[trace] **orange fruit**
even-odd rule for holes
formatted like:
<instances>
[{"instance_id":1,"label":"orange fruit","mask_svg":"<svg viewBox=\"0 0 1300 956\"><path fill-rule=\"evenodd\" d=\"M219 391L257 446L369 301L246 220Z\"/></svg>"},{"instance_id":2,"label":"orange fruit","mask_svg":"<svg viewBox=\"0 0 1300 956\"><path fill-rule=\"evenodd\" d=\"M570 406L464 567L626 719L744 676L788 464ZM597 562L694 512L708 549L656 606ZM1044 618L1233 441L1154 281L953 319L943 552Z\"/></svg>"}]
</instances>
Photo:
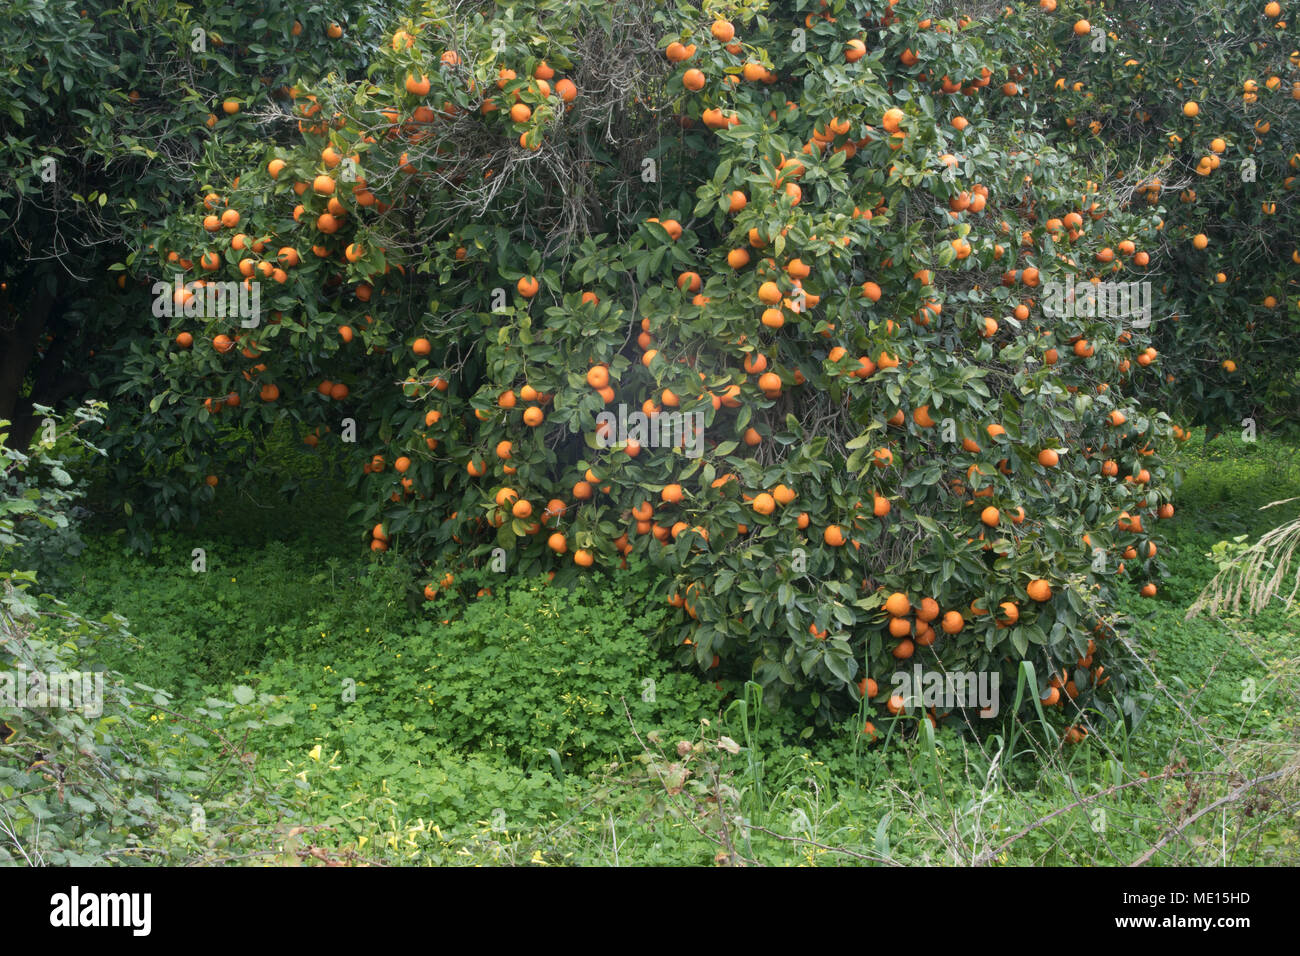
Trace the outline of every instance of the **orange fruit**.
<instances>
[{"instance_id":1,"label":"orange fruit","mask_svg":"<svg viewBox=\"0 0 1300 956\"><path fill-rule=\"evenodd\" d=\"M891 615L897 618L901 618L910 613L911 609L911 605L906 595L900 592L893 592L886 601L883 608Z\"/></svg>"}]
</instances>

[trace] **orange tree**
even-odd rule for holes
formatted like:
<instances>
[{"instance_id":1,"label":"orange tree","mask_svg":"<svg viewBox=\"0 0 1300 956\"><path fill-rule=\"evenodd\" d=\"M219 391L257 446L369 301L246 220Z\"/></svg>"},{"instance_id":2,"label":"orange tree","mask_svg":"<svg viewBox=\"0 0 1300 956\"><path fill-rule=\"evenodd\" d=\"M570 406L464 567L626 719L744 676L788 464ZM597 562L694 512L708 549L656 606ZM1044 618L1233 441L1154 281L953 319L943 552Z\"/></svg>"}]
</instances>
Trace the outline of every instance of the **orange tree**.
<instances>
[{"instance_id":1,"label":"orange tree","mask_svg":"<svg viewBox=\"0 0 1300 956\"><path fill-rule=\"evenodd\" d=\"M1106 187L1131 208L1146 208L1161 217L1162 229L1148 251L1155 298L1153 339L1166 358L1162 381L1172 407L1213 431L1237 427L1246 416L1265 426L1295 420L1300 410L1300 382L1292 345L1300 331L1300 299L1295 284L1300 271L1300 204L1296 200L1300 161L1300 50L1294 31L1295 5L1262 0L1243 3L1176 0L1152 4L1071 2L1040 17L1043 61L1054 65L1039 81L1052 87L1040 97L1044 120L1088 149L1108 149L1115 155Z\"/></svg>"},{"instance_id":2,"label":"orange tree","mask_svg":"<svg viewBox=\"0 0 1300 956\"><path fill-rule=\"evenodd\" d=\"M150 333L127 275L144 251L144 234L194 193L196 167L213 176L253 161L266 147L264 115L297 77L327 71L360 76L370 56L369 14L341 9L331 21L306 4L266 4L240 0L201 8L168 0L143 4L121 4L95 0L13 0L0 23L0 56L9 77L0 95L0 415L14 421L13 443L24 448L40 420L30 412L33 402L61 408L92 392L99 395ZM154 458L148 432L138 430L138 415L113 431L127 444L110 439L124 474L135 474Z\"/></svg>"},{"instance_id":3,"label":"orange tree","mask_svg":"<svg viewBox=\"0 0 1300 956\"><path fill-rule=\"evenodd\" d=\"M1134 262L1159 239L1153 213L1121 204L1095 182L1106 157L1064 151L1045 136L1024 93L1035 80L1037 10L978 20L926 19L914 3L810 2L678 6L581 4L544 0L523 17L509 5L466 18L445 14L397 24L364 82L299 86L284 120L302 134L188 209L177 211L158 234L152 275L192 283L173 296L193 310L164 320L133 374L152 389L152 428L171 438L199 497L212 493L200 480L242 480L210 442L226 429L292 424L309 446L345 456L358 489L357 532L370 549L421 555L436 562L425 596L458 590L457 572L503 557L513 571L553 573L556 583L631 558L663 569L661 599L680 609L680 627L665 635L682 659L720 678L755 679L774 701L791 694L826 715L889 705L889 677L898 667L1016 673L1032 662L1046 704L1132 716L1142 698L1110 608L1122 576L1146 582L1160 570L1156 517L1169 517L1173 478L1159 451L1175 429L1166 415L1131 398L1133 380L1159 374L1160 358L1139 330L1089 309L1044 309L1053 282L1091 301L1090 284L1143 273ZM250 324L199 309L216 281L259 287L266 320ZM602 411L675 428L626 435Z\"/></svg>"}]
</instances>

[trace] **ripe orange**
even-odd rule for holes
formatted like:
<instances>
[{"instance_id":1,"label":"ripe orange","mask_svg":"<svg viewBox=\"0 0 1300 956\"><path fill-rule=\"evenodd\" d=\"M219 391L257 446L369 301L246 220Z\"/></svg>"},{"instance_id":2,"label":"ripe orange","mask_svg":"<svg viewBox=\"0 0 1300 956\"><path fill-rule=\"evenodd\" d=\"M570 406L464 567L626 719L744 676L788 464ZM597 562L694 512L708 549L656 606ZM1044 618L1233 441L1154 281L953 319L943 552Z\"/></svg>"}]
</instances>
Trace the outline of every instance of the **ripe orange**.
<instances>
[{"instance_id":1,"label":"ripe orange","mask_svg":"<svg viewBox=\"0 0 1300 956\"><path fill-rule=\"evenodd\" d=\"M824 530L823 539L828 546L835 547L840 547L845 543L846 539L842 529L837 525L830 525Z\"/></svg>"},{"instance_id":2,"label":"ripe orange","mask_svg":"<svg viewBox=\"0 0 1300 956\"><path fill-rule=\"evenodd\" d=\"M916 616L917 620L924 623L928 623L934 620L939 616L940 610L938 603L933 598L924 597L916 610Z\"/></svg>"},{"instance_id":3,"label":"ripe orange","mask_svg":"<svg viewBox=\"0 0 1300 956\"><path fill-rule=\"evenodd\" d=\"M518 293L525 298L531 298L535 296L539 290L540 285L537 279L532 276L524 276L519 279L516 285Z\"/></svg>"},{"instance_id":4,"label":"ripe orange","mask_svg":"<svg viewBox=\"0 0 1300 956\"><path fill-rule=\"evenodd\" d=\"M889 596L884 605L884 609L891 615L897 618L901 618L910 613L911 609L911 605L906 595L900 592L894 592Z\"/></svg>"},{"instance_id":5,"label":"ripe orange","mask_svg":"<svg viewBox=\"0 0 1300 956\"><path fill-rule=\"evenodd\" d=\"M691 68L684 73L682 78L683 84L688 91L697 92L703 89L706 83L706 78L704 73L700 70L696 68Z\"/></svg>"},{"instance_id":6,"label":"ripe orange","mask_svg":"<svg viewBox=\"0 0 1300 956\"><path fill-rule=\"evenodd\" d=\"M1052 591L1049 582L1043 579L1034 579L1027 585L1026 592L1031 599L1037 602L1044 602L1050 599L1052 595Z\"/></svg>"}]
</instances>

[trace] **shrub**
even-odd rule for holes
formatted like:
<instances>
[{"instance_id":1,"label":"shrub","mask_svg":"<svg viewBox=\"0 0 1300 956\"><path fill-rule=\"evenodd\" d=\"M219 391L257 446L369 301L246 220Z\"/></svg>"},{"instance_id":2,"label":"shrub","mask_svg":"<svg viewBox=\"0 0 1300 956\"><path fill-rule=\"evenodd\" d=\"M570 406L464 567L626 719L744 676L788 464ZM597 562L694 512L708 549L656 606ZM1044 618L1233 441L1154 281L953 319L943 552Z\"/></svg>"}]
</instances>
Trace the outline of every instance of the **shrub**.
<instances>
[{"instance_id":1,"label":"shrub","mask_svg":"<svg viewBox=\"0 0 1300 956\"><path fill-rule=\"evenodd\" d=\"M916 4L769 4L737 16L737 42L721 40L693 11L541 2L530 25L506 18L412 23L374 58L371 84L296 91L301 144L275 149L218 197L263 248L245 251L201 209L177 211L157 237L156 275L174 277L168 256L213 263L212 276L267 289L268 323L253 331L205 310L206 286L195 285L192 314L174 315L148 354L169 398L155 408L203 475L219 420L256 428L289 417L315 446L344 434L372 551L398 550L463 569L502 558L525 574L554 569L557 583L641 557L669 578L650 598L675 609L665 638L702 671L720 661L764 685L770 703L796 693L828 718L855 709L870 677L886 703L889 674L902 665L1015 674L1024 659L1062 686L1044 696L1113 717L1138 712L1129 663L1109 639L1121 622L1109 610L1122 573L1147 580L1161 569L1155 518L1174 490L1160 450L1179 431L1162 411L1133 398L1139 379L1159 375L1158 355L1136 324L1096 314L1086 282L1146 275L1137 259L1160 240L1157 216L1098 186L1106 159L1056 145L1023 97L1035 51L1022 16L980 21L923 18ZM620 421L643 411L657 425L688 412L665 442L617 433ZM1051 285L1083 282L1080 308L1067 310Z\"/></svg>"},{"instance_id":2,"label":"shrub","mask_svg":"<svg viewBox=\"0 0 1300 956\"><path fill-rule=\"evenodd\" d=\"M90 448L75 432L98 417L103 405L92 405L56 424L51 442L41 444L31 458L7 447L8 421L0 423L0 864L65 865L174 861L228 854L257 843L290 807L265 790L227 738L210 724L226 724L248 730L284 721L267 713L274 701L237 688L232 702L214 698L177 719L186 724L184 734L158 734L150 729L162 710L145 719L143 709L168 707L167 695L99 666L98 649L131 640L120 617L110 614L101 621L89 620L55 598L35 591L36 575L11 568L16 551L30 540L32 519L45 527L66 528L75 485L57 449ZM210 731L220 745L212 748L198 730ZM190 795L206 791L224 794L208 801ZM38 480L46 471L55 478L53 487Z\"/></svg>"}]
</instances>

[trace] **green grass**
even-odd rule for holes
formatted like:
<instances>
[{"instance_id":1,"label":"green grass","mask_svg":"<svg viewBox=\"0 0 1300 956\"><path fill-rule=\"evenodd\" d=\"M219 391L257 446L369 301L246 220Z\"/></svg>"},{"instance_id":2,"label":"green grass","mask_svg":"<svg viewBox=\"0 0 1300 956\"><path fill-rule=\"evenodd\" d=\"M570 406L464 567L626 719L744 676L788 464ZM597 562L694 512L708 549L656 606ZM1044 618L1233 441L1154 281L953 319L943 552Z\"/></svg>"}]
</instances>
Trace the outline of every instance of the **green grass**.
<instances>
[{"instance_id":1,"label":"green grass","mask_svg":"<svg viewBox=\"0 0 1300 956\"><path fill-rule=\"evenodd\" d=\"M104 650L108 665L176 694L178 711L243 684L270 695L291 724L259 728L246 742L266 783L294 801L309 831L296 837L343 859L430 863L709 864L721 852L760 863L996 863L1085 866L1133 861L1166 838L1156 863L1297 863L1296 783L1280 781L1247 809L1239 799L1188 823L1188 816L1247 780L1297 761L1297 613L1277 605L1257 617L1183 620L1186 609L1216 571L1207 554L1218 541L1259 534L1295 513L1295 505L1260 512L1262 504L1300 494L1295 449L1277 440L1249 444L1221 436L1205 448L1190 441L1181 454L1186 475L1168 531L1158 598L1142 599L1130 588L1121 609L1154 676L1150 709L1136 727L1109 726L1073 747L1034 721L985 739L876 719L889 742L866 747L856 720L816 730L798 713L770 714L746 686L684 672L650 638L659 621L633 612L650 583L642 570L597 577L573 593L536 581L471 576L435 604L418 600L411 583L434 575L393 553L372 561L342 531L340 504L327 489L299 501L289 520L265 502L217 499L221 512L194 532L163 534L149 557L127 555L111 530L94 535L76 565L74 602L93 614L114 610L129 617L137 646ZM207 551L206 573L189 569L195 546ZM287 849L282 835L266 837L277 853ZM177 727L163 719L154 732L174 735Z\"/></svg>"}]
</instances>

